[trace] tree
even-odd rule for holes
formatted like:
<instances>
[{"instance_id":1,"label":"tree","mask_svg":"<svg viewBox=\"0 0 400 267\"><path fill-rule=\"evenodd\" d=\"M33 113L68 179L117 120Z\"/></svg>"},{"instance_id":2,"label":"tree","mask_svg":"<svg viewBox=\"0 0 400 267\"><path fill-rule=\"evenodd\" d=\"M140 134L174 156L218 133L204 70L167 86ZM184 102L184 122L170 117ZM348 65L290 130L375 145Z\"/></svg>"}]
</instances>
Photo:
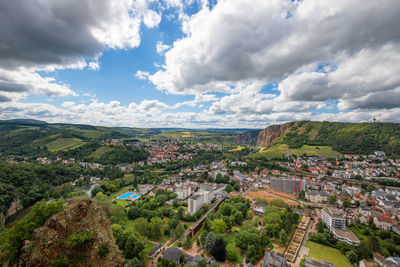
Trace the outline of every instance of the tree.
<instances>
[{"instance_id":1,"label":"tree","mask_svg":"<svg viewBox=\"0 0 400 267\"><path fill-rule=\"evenodd\" d=\"M237 261L238 257L236 250L235 251L234 247L230 247L232 248L227 248L226 255L226 260L230 262L235 263Z\"/></svg>"},{"instance_id":2,"label":"tree","mask_svg":"<svg viewBox=\"0 0 400 267\"><path fill-rule=\"evenodd\" d=\"M212 248L213 248L215 241L216 243L216 238L214 233L213 232L209 232L207 235L206 240L205 238L204 246L203 248L205 252L210 253Z\"/></svg>"},{"instance_id":3,"label":"tree","mask_svg":"<svg viewBox=\"0 0 400 267\"><path fill-rule=\"evenodd\" d=\"M179 258L179 264L181 264L183 266L186 261L186 260L183 254L181 253L180 257Z\"/></svg>"},{"instance_id":4,"label":"tree","mask_svg":"<svg viewBox=\"0 0 400 267\"><path fill-rule=\"evenodd\" d=\"M136 258L134 257L140 258L142 252L144 248L144 246L142 242L139 239L137 235L132 233L132 234L129 235L126 241L124 249L125 253L125 258L127 259L131 259Z\"/></svg>"},{"instance_id":5,"label":"tree","mask_svg":"<svg viewBox=\"0 0 400 267\"><path fill-rule=\"evenodd\" d=\"M338 198L334 195L330 195L329 198L329 202L332 204L336 203L337 199Z\"/></svg>"},{"instance_id":6,"label":"tree","mask_svg":"<svg viewBox=\"0 0 400 267\"><path fill-rule=\"evenodd\" d=\"M206 239L208 234L208 231L204 230L203 230L200 236L200 244L203 245L204 245Z\"/></svg>"},{"instance_id":7,"label":"tree","mask_svg":"<svg viewBox=\"0 0 400 267\"><path fill-rule=\"evenodd\" d=\"M197 267L207 267L207 262L205 258L203 258L199 260L197 264Z\"/></svg>"},{"instance_id":8,"label":"tree","mask_svg":"<svg viewBox=\"0 0 400 267\"><path fill-rule=\"evenodd\" d=\"M149 226L150 232L150 236L155 239L159 239L161 236L161 230L163 223L162 219L161 219L158 217L152 217Z\"/></svg>"},{"instance_id":9,"label":"tree","mask_svg":"<svg viewBox=\"0 0 400 267\"><path fill-rule=\"evenodd\" d=\"M372 252L369 248L366 242L365 241L361 241L359 246L356 249L356 253L358 256L360 261L362 259L367 259L371 258Z\"/></svg>"},{"instance_id":10,"label":"tree","mask_svg":"<svg viewBox=\"0 0 400 267\"><path fill-rule=\"evenodd\" d=\"M355 263L358 262L358 258L356 252L355 252L352 250L351 250L346 253L346 257L348 258L351 263Z\"/></svg>"},{"instance_id":11,"label":"tree","mask_svg":"<svg viewBox=\"0 0 400 267\"><path fill-rule=\"evenodd\" d=\"M146 236L144 235L148 235L149 227L148 221L144 218L141 217L136 219L133 224L135 231L136 231L140 234Z\"/></svg>"},{"instance_id":12,"label":"tree","mask_svg":"<svg viewBox=\"0 0 400 267\"><path fill-rule=\"evenodd\" d=\"M215 230L216 234L223 233L226 231L227 227L227 225L223 219L215 219L213 222L213 226Z\"/></svg>"},{"instance_id":13,"label":"tree","mask_svg":"<svg viewBox=\"0 0 400 267\"><path fill-rule=\"evenodd\" d=\"M232 186L228 184L225 188L225 191L228 193L230 193L235 190L233 188Z\"/></svg>"},{"instance_id":14,"label":"tree","mask_svg":"<svg viewBox=\"0 0 400 267\"><path fill-rule=\"evenodd\" d=\"M288 236L287 238L287 234L285 230L283 228L280 232L279 236L280 242L281 245L284 246L286 244Z\"/></svg>"},{"instance_id":15,"label":"tree","mask_svg":"<svg viewBox=\"0 0 400 267\"><path fill-rule=\"evenodd\" d=\"M226 249L225 244L222 238L220 238L215 241L214 245L211 250L210 253L217 261L221 261L221 262L225 261L226 255Z\"/></svg>"},{"instance_id":16,"label":"tree","mask_svg":"<svg viewBox=\"0 0 400 267\"><path fill-rule=\"evenodd\" d=\"M318 233L323 233L324 229L324 224L323 222L319 217L318 222L316 226L316 230L317 228Z\"/></svg>"},{"instance_id":17,"label":"tree","mask_svg":"<svg viewBox=\"0 0 400 267\"><path fill-rule=\"evenodd\" d=\"M368 246L371 250L375 252L380 251L380 245L379 241L375 235L372 235L368 236L368 242L367 240Z\"/></svg>"},{"instance_id":18,"label":"tree","mask_svg":"<svg viewBox=\"0 0 400 267\"><path fill-rule=\"evenodd\" d=\"M240 231L240 232L236 234L235 238L235 242L238 247L243 251L246 251L249 243L248 232L246 231Z\"/></svg>"}]
</instances>

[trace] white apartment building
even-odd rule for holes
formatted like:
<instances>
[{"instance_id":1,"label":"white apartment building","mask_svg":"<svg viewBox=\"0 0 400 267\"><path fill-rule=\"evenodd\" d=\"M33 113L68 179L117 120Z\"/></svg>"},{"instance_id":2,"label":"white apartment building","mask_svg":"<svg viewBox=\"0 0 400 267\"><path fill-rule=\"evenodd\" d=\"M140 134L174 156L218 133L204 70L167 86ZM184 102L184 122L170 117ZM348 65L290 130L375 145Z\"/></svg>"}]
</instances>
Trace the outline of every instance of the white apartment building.
<instances>
[{"instance_id":1,"label":"white apartment building","mask_svg":"<svg viewBox=\"0 0 400 267\"><path fill-rule=\"evenodd\" d=\"M323 209L322 210L322 219L325 224L331 231L334 229L345 229L346 225L346 221L344 215L342 211L334 208L327 207Z\"/></svg>"},{"instance_id":2,"label":"white apartment building","mask_svg":"<svg viewBox=\"0 0 400 267\"><path fill-rule=\"evenodd\" d=\"M192 213L194 213L203 206L210 203L214 197L215 195L215 191L202 190L195 193L189 198L188 203L188 211Z\"/></svg>"},{"instance_id":3,"label":"white apartment building","mask_svg":"<svg viewBox=\"0 0 400 267\"><path fill-rule=\"evenodd\" d=\"M188 198L191 194L191 187L188 185L179 185L181 186L177 186L176 189L177 199L179 200L183 200Z\"/></svg>"},{"instance_id":4,"label":"white apartment building","mask_svg":"<svg viewBox=\"0 0 400 267\"><path fill-rule=\"evenodd\" d=\"M354 245L359 245L360 241L354 233L346 228L346 220L343 211L335 208L325 207L322 211L322 219L325 224L333 234L339 241L343 241L349 244Z\"/></svg>"}]
</instances>

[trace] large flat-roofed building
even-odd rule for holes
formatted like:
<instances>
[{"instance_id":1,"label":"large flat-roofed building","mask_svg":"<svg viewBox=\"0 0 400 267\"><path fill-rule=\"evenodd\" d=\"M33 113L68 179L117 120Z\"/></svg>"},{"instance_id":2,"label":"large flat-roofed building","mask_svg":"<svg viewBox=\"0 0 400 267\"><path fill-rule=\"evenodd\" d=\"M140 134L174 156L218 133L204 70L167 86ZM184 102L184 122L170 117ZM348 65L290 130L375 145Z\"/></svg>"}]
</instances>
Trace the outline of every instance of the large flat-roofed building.
<instances>
[{"instance_id":1,"label":"large flat-roofed building","mask_svg":"<svg viewBox=\"0 0 400 267\"><path fill-rule=\"evenodd\" d=\"M345 229L346 225L346 220L343 211L342 212L341 210L334 208L327 207L322 210L322 219L325 224L330 230L335 229Z\"/></svg>"},{"instance_id":2,"label":"large flat-roofed building","mask_svg":"<svg viewBox=\"0 0 400 267\"><path fill-rule=\"evenodd\" d=\"M360 241L355 234L351 231L346 229L346 220L343 211L338 209L329 207L322 208L322 220L332 233L339 241L343 241L349 244L354 245L359 245Z\"/></svg>"},{"instance_id":3,"label":"large flat-roofed building","mask_svg":"<svg viewBox=\"0 0 400 267\"><path fill-rule=\"evenodd\" d=\"M188 201L188 211L192 213L196 212L198 209L205 205L210 203L215 196L215 191L208 191L206 190L202 191L202 190L197 192L190 197Z\"/></svg>"},{"instance_id":4,"label":"large flat-roofed building","mask_svg":"<svg viewBox=\"0 0 400 267\"><path fill-rule=\"evenodd\" d=\"M304 179L294 178L271 178L270 181L270 188L273 190L287 193L296 194L305 189L305 181L302 180Z\"/></svg>"}]
</instances>

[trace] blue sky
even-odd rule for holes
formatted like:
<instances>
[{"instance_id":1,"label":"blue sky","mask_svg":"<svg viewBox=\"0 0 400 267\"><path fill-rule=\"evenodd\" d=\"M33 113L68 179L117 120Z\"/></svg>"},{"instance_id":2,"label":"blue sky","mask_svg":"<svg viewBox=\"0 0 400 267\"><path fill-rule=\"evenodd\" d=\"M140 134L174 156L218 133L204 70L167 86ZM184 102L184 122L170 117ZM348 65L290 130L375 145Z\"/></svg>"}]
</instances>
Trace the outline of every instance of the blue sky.
<instances>
[{"instance_id":1,"label":"blue sky","mask_svg":"<svg viewBox=\"0 0 400 267\"><path fill-rule=\"evenodd\" d=\"M374 116L380 121L397 121L400 114L400 53L399 6L395 0L384 0L379 3L356 0L345 1L289 0L254 1L236 0L168 0L164 1L146 0L107 0L100 3L94 0L61 0L57 2L33 0L29 2L6 0L1 5L0 30L0 119L25 118L40 119L50 122L65 122L104 125L142 127L239 128L258 128L294 120L371 121Z\"/></svg>"}]
</instances>

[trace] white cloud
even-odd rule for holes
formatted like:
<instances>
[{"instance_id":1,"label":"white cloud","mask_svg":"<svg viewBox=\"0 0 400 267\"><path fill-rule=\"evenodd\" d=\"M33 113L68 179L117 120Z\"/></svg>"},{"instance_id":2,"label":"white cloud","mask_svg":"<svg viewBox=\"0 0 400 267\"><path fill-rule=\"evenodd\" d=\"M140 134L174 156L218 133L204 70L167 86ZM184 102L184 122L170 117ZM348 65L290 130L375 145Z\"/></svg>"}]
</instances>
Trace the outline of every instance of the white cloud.
<instances>
[{"instance_id":1,"label":"white cloud","mask_svg":"<svg viewBox=\"0 0 400 267\"><path fill-rule=\"evenodd\" d=\"M344 54L350 58L364 49L376 50L387 44L399 45L400 37L399 18L400 8L396 0L369 1L355 0L320 1L316 0L293 1L285 0L254 0L250 6L246 0L229 1L223 0L217 3L213 9L206 8L184 21L182 27L186 34L185 38L175 41L171 49L165 53L165 68L150 76L150 81L156 85L158 89L174 93L194 94L199 92L222 91L231 89L228 85L239 81L258 80L268 82L281 79L307 66L334 61Z\"/></svg>"},{"instance_id":2,"label":"white cloud","mask_svg":"<svg viewBox=\"0 0 400 267\"><path fill-rule=\"evenodd\" d=\"M156 45L156 49L158 54L163 55L169 48L170 50L170 46L162 43L161 41L158 41Z\"/></svg>"},{"instance_id":3,"label":"white cloud","mask_svg":"<svg viewBox=\"0 0 400 267\"><path fill-rule=\"evenodd\" d=\"M135 75L135 77L141 80L147 80L149 75L149 72L142 71L138 70Z\"/></svg>"},{"instance_id":4,"label":"white cloud","mask_svg":"<svg viewBox=\"0 0 400 267\"><path fill-rule=\"evenodd\" d=\"M15 100L30 94L44 94L48 96L63 96L76 94L68 86L57 82L52 78L41 75L36 71L54 71L58 69L80 69L87 68L95 70L99 69L99 59L104 49L131 49L140 45L140 27L142 22L149 28L155 27L161 22L161 15L150 9L148 1L140 0L109 0L105 1L87 0L61 0L57 1L43 0L22 1L18 0L5 0L0 2L0 100ZM9 80L4 79L5 75L9 76Z\"/></svg>"}]
</instances>

